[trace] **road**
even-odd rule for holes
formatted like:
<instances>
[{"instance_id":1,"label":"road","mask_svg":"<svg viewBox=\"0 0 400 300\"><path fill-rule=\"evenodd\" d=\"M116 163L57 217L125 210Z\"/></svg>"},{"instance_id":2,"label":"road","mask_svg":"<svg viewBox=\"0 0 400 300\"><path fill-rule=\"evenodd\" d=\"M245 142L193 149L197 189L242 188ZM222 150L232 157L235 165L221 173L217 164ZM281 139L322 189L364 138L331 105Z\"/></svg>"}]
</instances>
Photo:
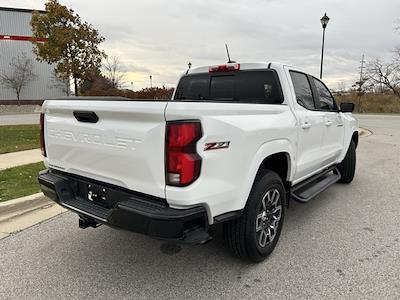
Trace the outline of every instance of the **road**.
<instances>
[{"instance_id":1,"label":"road","mask_svg":"<svg viewBox=\"0 0 400 300\"><path fill-rule=\"evenodd\" d=\"M5 115L0 114L0 125L12 125L33 124L39 124L39 118L40 114L36 113L32 114L13 114L15 115L7 114L3 114Z\"/></svg>"},{"instance_id":2,"label":"road","mask_svg":"<svg viewBox=\"0 0 400 300\"><path fill-rule=\"evenodd\" d=\"M139 235L102 226L96 229L79 230L77 216L69 212L8 237L0 241L1 267L0 299L92 299L96 298L133 299L155 298L160 299L324 299L400 299L400 120L400 116L361 115L360 124L374 132L371 136L361 138L358 149L358 161L356 177L351 185L335 185L307 204L291 203L280 241L274 252L265 262L258 264L246 264L233 257L224 245L219 234L210 244L199 246L174 246Z\"/></svg>"}]
</instances>

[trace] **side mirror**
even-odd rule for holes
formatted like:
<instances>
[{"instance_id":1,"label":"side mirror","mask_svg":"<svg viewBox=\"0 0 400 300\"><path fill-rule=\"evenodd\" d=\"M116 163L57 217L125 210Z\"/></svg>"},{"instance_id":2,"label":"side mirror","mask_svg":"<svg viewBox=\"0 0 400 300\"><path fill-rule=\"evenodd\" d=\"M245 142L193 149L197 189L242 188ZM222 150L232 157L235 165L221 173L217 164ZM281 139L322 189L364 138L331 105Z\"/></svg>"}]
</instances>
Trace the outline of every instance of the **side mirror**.
<instances>
[{"instance_id":1,"label":"side mirror","mask_svg":"<svg viewBox=\"0 0 400 300\"><path fill-rule=\"evenodd\" d=\"M353 112L354 110L354 103L349 102L345 102L340 104L340 111L344 113Z\"/></svg>"}]
</instances>

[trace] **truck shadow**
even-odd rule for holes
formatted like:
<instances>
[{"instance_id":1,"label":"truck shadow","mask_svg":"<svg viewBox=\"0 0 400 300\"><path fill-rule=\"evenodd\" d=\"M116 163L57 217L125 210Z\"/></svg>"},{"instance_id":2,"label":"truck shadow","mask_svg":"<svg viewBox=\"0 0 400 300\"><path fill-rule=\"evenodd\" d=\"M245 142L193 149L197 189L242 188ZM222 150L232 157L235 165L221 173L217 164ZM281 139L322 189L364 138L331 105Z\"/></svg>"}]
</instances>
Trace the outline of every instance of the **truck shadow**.
<instances>
[{"instance_id":1,"label":"truck shadow","mask_svg":"<svg viewBox=\"0 0 400 300\"><path fill-rule=\"evenodd\" d=\"M102 282L102 289L113 283L113 288L119 287L123 289L147 291L166 289L185 294L188 289L203 290L205 285L218 289L222 288L221 283L225 284L223 289L239 289L265 285L268 280L268 276L283 276L281 272L274 272L279 268L288 269L291 263L297 260L297 249L292 243L298 232L305 230L313 216L318 215L322 209L326 211L326 206L332 197L337 201L342 201L335 196L335 188L332 189L306 205L291 202L290 208L287 212L285 224L278 246L269 258L260 264L254 264L243 262L233 256L225 245L222 236L221 226L216 228L213 241L205 245L176 245L163 242L130 232L115 229L103 226L97 229L74 230L80 242L71 242L67 248L59 249L62 259L69 264L68 280L72 282L77 281L87 281L89 273L91 279L88 283L91 287L97 281ZM77 222L77 216L68 213L69 222ZM297 248L300 241L295 241ZM107 278L106 283L102 278ZM306 244L310 242L302 240Z\"/></svg>"}]
</instances>

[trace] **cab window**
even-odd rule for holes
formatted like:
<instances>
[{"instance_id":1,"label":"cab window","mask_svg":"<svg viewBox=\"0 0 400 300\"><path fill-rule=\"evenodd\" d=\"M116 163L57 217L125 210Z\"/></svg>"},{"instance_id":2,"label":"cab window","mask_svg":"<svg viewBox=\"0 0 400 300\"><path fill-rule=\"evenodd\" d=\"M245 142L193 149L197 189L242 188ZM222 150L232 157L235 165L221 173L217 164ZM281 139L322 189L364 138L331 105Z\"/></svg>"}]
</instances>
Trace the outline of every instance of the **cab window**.
<instances>
[{"instance_id":1,"label":"cab window","mask_svg":"<svg viewBox=\"0 0 400 300\"><path fill-rule=\"evenodd\" d=\"M182 77L176 90L174 100L179 101L197 101L243 103L268 104L282 104L284 100L278 76L274 70L242 70L244 71L211 74L209 73L191 74Z\"/></svg>"}]
</instances>

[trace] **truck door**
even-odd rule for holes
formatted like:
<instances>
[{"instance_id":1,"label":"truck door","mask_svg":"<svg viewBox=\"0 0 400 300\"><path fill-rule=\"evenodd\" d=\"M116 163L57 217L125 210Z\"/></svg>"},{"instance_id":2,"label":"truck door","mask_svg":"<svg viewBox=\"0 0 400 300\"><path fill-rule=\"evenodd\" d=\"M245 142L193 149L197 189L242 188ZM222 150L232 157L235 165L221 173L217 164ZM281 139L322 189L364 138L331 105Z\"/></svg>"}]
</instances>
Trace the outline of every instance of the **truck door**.
<instances>
[{"instance_id":1,"label":"truck door","mask_svg":"<svg viewBox=\"0 0 400 300\"><path fill-rule=\"evenodd\" d=\"M318 111L316 105L309 77L305 74L294 70L289 70L289 82L291 82L293 87L292 93L294 93L296 101L295 100L294 106L298 120L298 139L296 163L296 171L294 177L294 182L299 181L307 177L312 173L320 169L322 164L321 153L320 155L322 141L325 128L324 119L325 112Z\"/></svg>"},{"instance_id":2,"label":"truck door","mask_svg":"<svg viewBox=\"0 0 400 300\"><path fill-rule=\"evenodd\" d=\"M322 166L327 166L337 162L338 159L343 150L344 129L343 124L342 116L338 109L333 97L328 88L318 79L313 77L313 81L318 99L319 110L324 113L324 131L321 149L321 154L323 158Z\"/></svg>"}]
</instances>

